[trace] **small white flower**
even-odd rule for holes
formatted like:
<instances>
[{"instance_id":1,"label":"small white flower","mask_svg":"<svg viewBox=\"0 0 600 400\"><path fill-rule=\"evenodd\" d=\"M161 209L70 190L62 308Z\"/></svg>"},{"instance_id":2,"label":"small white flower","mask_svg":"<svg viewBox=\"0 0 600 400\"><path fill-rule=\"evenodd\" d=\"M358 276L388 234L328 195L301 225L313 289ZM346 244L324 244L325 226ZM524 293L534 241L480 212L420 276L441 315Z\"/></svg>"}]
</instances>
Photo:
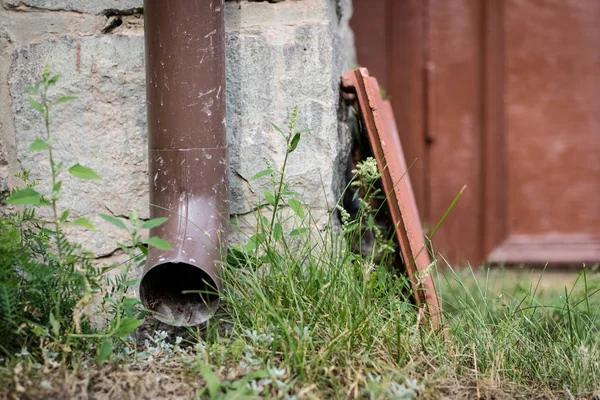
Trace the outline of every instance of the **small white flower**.
<instances>
[{"instance_id":1,"label":"small white flower","mask_svg":"<svg viewBox=\"0 0 600 400\"><path fill-rule=\"evenodd\" d=\"M202 343L199 342L194 345L194 351L199 352L203 352L205 349L205 345Z\"/></svg>"},{"instance_id":2,"label":"small white flower","mask_svg":"<svg viewBox=\"0 0 600 400\"><path fill-rule=\"evenodd\" d=\"M287 384L284 382L278 380L274 382L276 383L275 384L279 389L284 390L287 388Z\"/></svg>"},{"instance_id":3,"label":"small white flower","mask_svg":"<svg viewBox=\"0 0 600 400\"><path fill-rule=\"evenodd\" d=\"M265 334L260 334L255 330L249 331L251 330L244 330L245 333L251 341L255 344L266 346L267 346L273 343L274 337L275 336L271 333Z\"/></svg>"},{"instance_id":4,"label":"small white flower","mask_svg":"<svg viewBox=\"0 0 600 400\"><path fill-rule=\"evenodd\" d=\"M264 379L260 379L258 382L259 385L264 387L270 385L273 381L271 379L267 378L262 378Z\"/></svg>"}]
</instances>

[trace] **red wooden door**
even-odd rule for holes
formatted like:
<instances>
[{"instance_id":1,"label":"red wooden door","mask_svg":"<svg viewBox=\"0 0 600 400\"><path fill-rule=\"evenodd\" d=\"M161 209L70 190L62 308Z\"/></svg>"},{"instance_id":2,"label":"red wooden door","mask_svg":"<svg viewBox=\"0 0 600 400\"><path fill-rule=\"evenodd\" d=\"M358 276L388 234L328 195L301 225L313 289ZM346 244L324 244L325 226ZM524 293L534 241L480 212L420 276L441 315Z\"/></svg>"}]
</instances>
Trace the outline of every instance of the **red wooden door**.
<instances>
[{"instance_id":1,"label":"red wooden door","mask_svg":"<svg viewBox=\"0 0 600 400\"><path fill-rule=\"evenodd\" d=\"M354 0L355 14L351 22L355 32L359 65L368 67L390 95L408 163L414 162L410 172L418 205L426 230L438 221L463 185L468 185L465 193L434 239L435 249L451 262L478 264L483 261L540 264L549 263L578 265L600 261L600 71L600 0Z\"/></svg>"}]
</instances>

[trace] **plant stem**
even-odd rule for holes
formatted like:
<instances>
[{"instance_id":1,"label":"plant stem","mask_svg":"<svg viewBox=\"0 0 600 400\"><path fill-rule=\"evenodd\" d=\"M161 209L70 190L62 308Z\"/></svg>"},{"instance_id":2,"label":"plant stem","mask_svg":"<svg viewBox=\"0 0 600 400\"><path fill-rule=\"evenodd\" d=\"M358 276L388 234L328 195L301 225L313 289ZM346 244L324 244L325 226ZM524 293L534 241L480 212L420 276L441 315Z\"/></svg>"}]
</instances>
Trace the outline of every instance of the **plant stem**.
<instances>
[{"instance_id":1,"label":"plant stem","mask_svg":"<svg viewBox=\"0 0 600 400\"><path fill-rule=\"evenodd\" d=\"M283 186L284 176L285 171L289 155L290 154L288 150L289 149L290 141L292 137L291 131L286 139L286 151L285 155L284 160L280 174L280 178L277 190L275 194L275 199L272 216L270 224L270 231L272 234L275 221L276 215L281 197L281 191Z\"/></svg>"},{"instance_id":2,"label":"plant stem","mask_svg":"<svg viewBox=\"0 0 600 400\"><path fill-rule=\"evenodd\" d=\"M45 124L46 134L46 141L48 146L49 162L51 167L52 185L50 196L56 235L56 242L59 266L59 276L60 288L64 287L64 271L62 271L63 259L61 244L61 227L57 207L57 203L54 192L56 186L57 176L56 163L55 165L51 143L51 136L49 114L50 109L47 97L47 93L48 85L44 83L44 88L41 93L42 104L44 108L44 112L43 116ZM56 298L56 317L60 322L61 318L61 296L60 292Z\"/></svg>"},{"instance_id":3,"label":"plant stem","mask_svg":"<svg viewBox=\"0 0 600 400\"><path fill-rule=\"evenodd\" d=\"M58 217L57 203L53 193L56 185L57 177L57 173L52 150L50 143L51 137L49 115L49 107L46 95L46 89L42 93L42 103L45 111L44 116L45 125L48 148L49 160L51 168L52 181L51 202L53 212L54 222L56 232L57 248L60 260L62 260L62 256L60 242L59 238L61 233L59 215Z\"/></svg>"}]
</instances>

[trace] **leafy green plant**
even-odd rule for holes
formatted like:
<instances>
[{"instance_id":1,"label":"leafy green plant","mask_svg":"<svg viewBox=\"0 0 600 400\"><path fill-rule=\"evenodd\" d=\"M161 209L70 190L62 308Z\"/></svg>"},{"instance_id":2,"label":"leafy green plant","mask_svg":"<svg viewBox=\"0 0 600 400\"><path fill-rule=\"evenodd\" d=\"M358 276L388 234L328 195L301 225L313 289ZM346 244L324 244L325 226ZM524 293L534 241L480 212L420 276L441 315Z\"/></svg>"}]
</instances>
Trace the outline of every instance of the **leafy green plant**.
<instances>
[{"instance_id":1,"label":"leafy green plant","mask_svg":"<svg viewBox=\"0 0 600 400\"><path fill-rule=\"evenodd\" d=\"M11 356L16 347L24 347L39 343L58 346L62 350L69 350L68 333L72 324L73 311L79 305L86 303L101 285L100 276L92 264L93 255L77 244L68 242L62 226L68 222L69 210L60 211L58 205L62 185L63 163L55 160L52 142L50 115L52 109L60 104L73 100L74 96L62 96L55 99L49 97L49 90L59 81L59 75L52 75L47 64L41 74L39 83L24 89L36 96L28 99L31 105L42 117L45 130L43 138L37 138L30 146L30 151L46 151L49 157L51 184L50 193L42 194L37 189L39 182L29 182L29 171L20 174L26 187L13 190L5 202L10 205L25 206L25 208L3 221L2 234L19 238L18 242L12 241L11 248L18 253L19 258L5 257L0 274L0 286L3 292L1 329L12 333L1 338L3 351ZM68 169L69 173L82 179L101 179L90 169L77 164ZM51 221L38 216L38 210L42 207L51 207ZM84 218L79 218L75 224L92 225Z\"/></svg>"},{"instance_id":2,"label":"leafy green plant","mask_svg":"<svg viewBox=\"0 0 600 400\"><path fill-rule=\"evenodd\" d=\"M303 206L299 199L300 195L290 190L289 186L284 179L285 170L290 156L296 149L300 141L302 134L311 131L307 129L295 131L298 115L298 108L294 107L291 113L286 132L276 125L272 124L273 129L279 133L284 141L286 150L281 170L276 170L270 162L266 160L267 168L261 171L250 179L257 180L268 176L273 191L265 190L263 194L265 201L257 211L257 229L256 234L250 237L248 243L244 246L231 248L227 258L234 264L238 262L246 264L252 260L252 264L257 265L272 262L278 258L281 249L286 255L290 253L287 238L291 238L305 234L309 228L305 226L294 226L284 235L284 227L296 218L303 222L307 216ZM281 212L284 208L292 211L293 214Z\"/></svg>"},{"instance_id":3,"label":"leafy green plant","mask_svg":"<svg viewBox=\"0 0 600 400\"><path fill-rule=\"evenodd\" d=\"M158 218L147 221L140 220L136 212L131 212L126 223L112 215L100 214L100 217L117 228L128 232L131 241L127 244L117 243L118 247L129 257L123 264L114 264L102 270L102 275L106 277L104 281L104 288L102 292L101 309L108 322L108 331L103 333L84 333L77 327L78 315L74 316L76 332L69 335L74 338L98 339L100 343L97 349L97 355L96 360L100 362L106 360L111 354L116 345L124 344L123 339L141 325L142 321L146 314L142 307L139 299L127 296L129 289L139 283L137 278L131 276L132 270L142 268L145 264L148 244L163 248L170 249L167 242L155 237L142 240L140 231L161 225L166 222L167 218ZM117 272L114 277L107 276L112 270Z\"/></svg>"},{"instance_id":4,"label":"leafy green plant","mask_svg":"<svg viewBox=\"0 0 600 400\"><path fill-rule=\"evenodd\" d=\"M25 187L12 190L5 204L24 207L0 222L0 350L10 357L20 348L31 348L33 356L39 356L41 351L48 350L57 351L66 356L81 339L90 339L98 343L98 361L104 360L110 355L115 339L120 340L139 326L144 315L138 300L127 297L127 291L137 282L130 277L131 270L144 264L148 245L168 249L168 243L156 237L143 241L139 230L158 226L167 220L163 218L142 222L134 212L126 222L111 215L99 215L107 222L130 233L130 243L117 245L130 258L122 265L115 265L99 270L93 266L94 256L79 244L69 241L65 234L65 225L83 229L95 229L86 216L69 220L70 212L59 207L64 176L68 174L80 180L98 180L102 179L95 171L78 163L68 167L56 159L51 128L51 111L60 104L75 100L74 96L52 96L51 91L61 76L52 73L46 63L37 85L24 88L32 96L28 100L34 110L40 114L44 124L44 135L33 141L29 148L31 152L47 151L50 167L50 191L45 193L39 189L39 182L30 182L29 170L19 174ZM102 294L101 306L108 325L108 333L94 332L90 316L84 316L93 297ZM43 217L45 207L51 210L49 220ZM115 277L108 276L111 270L118 270Z\"/></svg>"},{"instance_id":5,"label":"leafy green plant","mask_svg":"<svg viewBox=\"0 0 600 400\"><path fill-rule=\"evenodd\" d=\"M397 278L385 268L374 264L378 260L354 252L348 237L364 235L360 220L374 217L377 211L367 202L352 219L349 215L341 230L335 230L337 212L334 208L328 215L325 227L320 229L311 208L301 203L301 198L285 181L287 161L299 144L302 131L296 131L297 109L293 109L286 132L274 125L274 129L281 134L287 150L280 170L268 163L266 169L258 173L253 179L268 179L273 189L264 193L265 202L256 210L255 231L249 236L246 244L230 250L224 281L224 295L228 309L225 318L231 320L234 326L243 327L254 333L247 335L251 342L245 348L240 365L249 372L271 368L284 369L301 381L324 382L322 389L333 382L327 379L326 364L334 369L343 367L356 354L371 350L375 344L373 340L383 330L396 323L406 326L407 321L413 321L412 305L404 293L408 293L410 289L405 280ZM379 194L372 188L379 177L375 166L375 177L366 173L357 176L370 193ZM275 387L260 395L287 396L293 386L288 379L286 389ZM257 348L261 334L270 337L268 348Z\"/></svg>"}]
</instances>

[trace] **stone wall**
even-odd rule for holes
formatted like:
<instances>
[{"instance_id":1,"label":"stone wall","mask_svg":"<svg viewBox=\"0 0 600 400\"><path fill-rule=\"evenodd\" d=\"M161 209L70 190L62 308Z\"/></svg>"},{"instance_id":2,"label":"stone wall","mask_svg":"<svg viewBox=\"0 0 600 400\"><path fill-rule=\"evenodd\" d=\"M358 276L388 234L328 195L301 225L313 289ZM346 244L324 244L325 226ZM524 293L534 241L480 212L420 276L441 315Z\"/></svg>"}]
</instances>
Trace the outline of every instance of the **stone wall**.
<instances>
[{"instance_id":1,"label":"stone wall","mask_svg":"<svg viewBox=\"0 0 600 400\"><path fill-rule=\"evenodd\" d=\"M33 179L47 180L49 166L44 154L28 152L29 144L43 133L42 121L31 108L22 89L35 81L46 61L61 76L56 93L77 95L79 99L56 108L51 125L58 159L69 165L78 162L94 169L103 177L102 181L77 181L65 176L61 206L71 209L71 218L87 215L97 227L96 231L77 230L73 235L99 256L112 255L119 234L97 217L100 212L122 217L135 209L143 218L148 216L143 20L142 0L0 0L0 184L0 192L18 184L14 174L30 168ZM232 214L249 215L265 190L249 178L264 168L264 158L280 166L285 150L284 142L270 126L271 121L282 125L295 103L300 109L298 128L311 128L288 163L289 179L319 214L338 197L349 150L349 132L345 119L346 111L339 104L339 76L350 67L353 56L352 36L348 27L352 0L287 0L275 3L242 1L226 1L227 103L227 124L231 154Z\"/></svg>"}]
</instances>

